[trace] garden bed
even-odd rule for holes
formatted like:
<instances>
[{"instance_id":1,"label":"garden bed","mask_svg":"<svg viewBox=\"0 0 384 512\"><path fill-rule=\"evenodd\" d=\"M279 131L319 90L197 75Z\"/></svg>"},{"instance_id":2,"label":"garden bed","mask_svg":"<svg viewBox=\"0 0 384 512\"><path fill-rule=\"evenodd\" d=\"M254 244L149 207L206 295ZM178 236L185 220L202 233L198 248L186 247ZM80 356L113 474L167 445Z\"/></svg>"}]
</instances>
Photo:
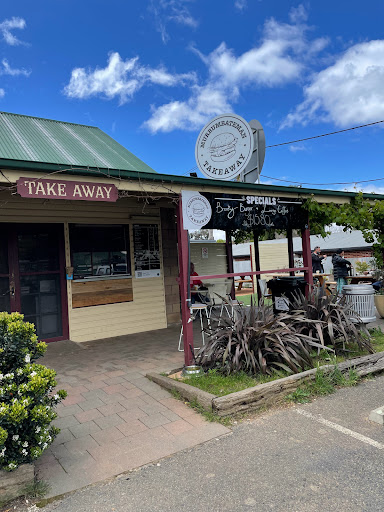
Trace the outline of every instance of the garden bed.
<instances>
[{"instance_id":1,"label":"garden bed","mask_svg":"<svg viewBox=\"0 0 384 512\"><path fill-rule=\"evenodd\" d=\"M325 374L335 371L335 365L324 365L317 368L280 378L222 396L212 394L186 383L155 373L148 373L147 377L166 389L175 391L183 398L191 402L197 402L207 411L214 412L219 418L239 413L254 411L274 404L293 392L304 383L312 381L316 378L316 374L319 370ZM384 371L384 351L359 357L339 363L336 366L343 375L349 374L352 369L360 377Z\"/></svg>"}]
</instances>

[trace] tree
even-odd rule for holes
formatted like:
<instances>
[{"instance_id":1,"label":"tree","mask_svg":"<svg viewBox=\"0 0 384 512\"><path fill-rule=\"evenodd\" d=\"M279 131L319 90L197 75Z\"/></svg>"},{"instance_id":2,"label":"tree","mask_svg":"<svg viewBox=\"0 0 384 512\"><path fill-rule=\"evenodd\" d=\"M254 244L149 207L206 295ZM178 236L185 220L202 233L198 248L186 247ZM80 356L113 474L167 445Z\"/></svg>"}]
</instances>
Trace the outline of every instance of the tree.
<instances>
[{"instance_id":1,"label":"tree","mask_svg":"<svg viewBox=\"0 0 384 512\"><path fill-rule=\"evenodd\" d=\"M190 239L193 240L208 240L209 238L209 230L207 229L202 229L191 232L190 233Z\"/></svg>"},{"instance_id":2,"label":"tree","mask_svg":"<svg viewBox=\"0 0 384 512\"><path fill-rule=\"evenodd\" d=\"M326 203L318 203L312 195L303 206L308 209L311 233L315 234L319 234L324 237L327 235L326 227L334 223L337 225L342 226L344 231L361 230L365 241L372 244L376 260L380 261L380 266L383 266L384 239L384 201L378 200L366 199L361 191L349 202L344 204Z\"/></svg>"}]
</instances>

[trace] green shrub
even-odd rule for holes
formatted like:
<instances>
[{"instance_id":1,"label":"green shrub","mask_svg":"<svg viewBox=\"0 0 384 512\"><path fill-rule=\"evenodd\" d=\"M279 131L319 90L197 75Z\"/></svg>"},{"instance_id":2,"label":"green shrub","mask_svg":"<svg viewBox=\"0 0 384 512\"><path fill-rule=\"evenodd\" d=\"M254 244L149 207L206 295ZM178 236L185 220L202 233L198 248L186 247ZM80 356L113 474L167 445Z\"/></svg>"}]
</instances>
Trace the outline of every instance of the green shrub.
<instances>
[{"instance_id":1,"label":"green shrub","mask_svg":"<svg viewBox=\"0 0 384 512\"><path fill-rule=\"evenodd\" d=\"M34 362L46 352L46 344L38 341L35 331L34 325L23 321L23 315L16 313L0 313L0 468L11 472L21 464L30 462L38 458L53 441L60 430L50 424L57 417L54 408L66 395L66 391L61 390L53 394L53 390L56 385L55 371Z\"/></svg>"}]
</instances>

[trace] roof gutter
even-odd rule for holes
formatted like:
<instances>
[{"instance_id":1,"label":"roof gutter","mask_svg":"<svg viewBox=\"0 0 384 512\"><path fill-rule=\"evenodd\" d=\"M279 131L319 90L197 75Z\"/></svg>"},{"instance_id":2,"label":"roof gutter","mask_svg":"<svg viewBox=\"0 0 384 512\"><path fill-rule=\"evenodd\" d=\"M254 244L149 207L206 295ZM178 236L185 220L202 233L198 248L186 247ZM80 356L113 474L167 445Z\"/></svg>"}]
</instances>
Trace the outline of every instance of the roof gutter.
<instances>
[{"instance_id":1,"label":"roof gutter","mask_svg":"<svg viewBox=\"0 0 384 512\"><path fill-rule=\"evenodd\" d=\"M150 181L192 186L190 185L196 185L197 189L205 186L227 188L233 190L239 190L239 194L243 190L248 190L254 194L258 192L270 192L293 193L299 195L315 195L349 198L356 197L357 193L343 191L294 187L275 185L253 184L234 181L223 181L201 178L188 177L176 175L142 172L130 170L112 169L92 167L75 166L62 164L54 164L41 162L19 161L4 159L0 159L0 168L6 169L44 171L48 174L53 173L60 173L84 176L100 176L124 180L131 179L139 181ZM368 199L375 200L375 199L384 200L384 195L380 194L363 193L363 197Z\"/></svg>"}]
</instances>

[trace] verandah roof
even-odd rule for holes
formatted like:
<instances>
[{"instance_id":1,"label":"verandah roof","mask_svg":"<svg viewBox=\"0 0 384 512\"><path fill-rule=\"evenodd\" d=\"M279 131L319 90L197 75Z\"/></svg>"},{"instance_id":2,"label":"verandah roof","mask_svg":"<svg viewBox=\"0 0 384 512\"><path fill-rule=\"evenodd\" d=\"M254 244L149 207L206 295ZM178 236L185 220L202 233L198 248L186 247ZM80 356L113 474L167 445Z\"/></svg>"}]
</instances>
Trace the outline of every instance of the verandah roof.
<instances>
[{"instance_id":1,"label":"verandah roof","mask_svg":"<svg viewBox=\"0 0 384 512\"><path fill-rule=\"evenodd\" d=\"M11 162L40 165L44 164L83 167L121 169L138 172L155 173L154 170L117 142L97 127L76 124L4 112L0 112L0 159Z\"/></svg>"}]
</instances>

